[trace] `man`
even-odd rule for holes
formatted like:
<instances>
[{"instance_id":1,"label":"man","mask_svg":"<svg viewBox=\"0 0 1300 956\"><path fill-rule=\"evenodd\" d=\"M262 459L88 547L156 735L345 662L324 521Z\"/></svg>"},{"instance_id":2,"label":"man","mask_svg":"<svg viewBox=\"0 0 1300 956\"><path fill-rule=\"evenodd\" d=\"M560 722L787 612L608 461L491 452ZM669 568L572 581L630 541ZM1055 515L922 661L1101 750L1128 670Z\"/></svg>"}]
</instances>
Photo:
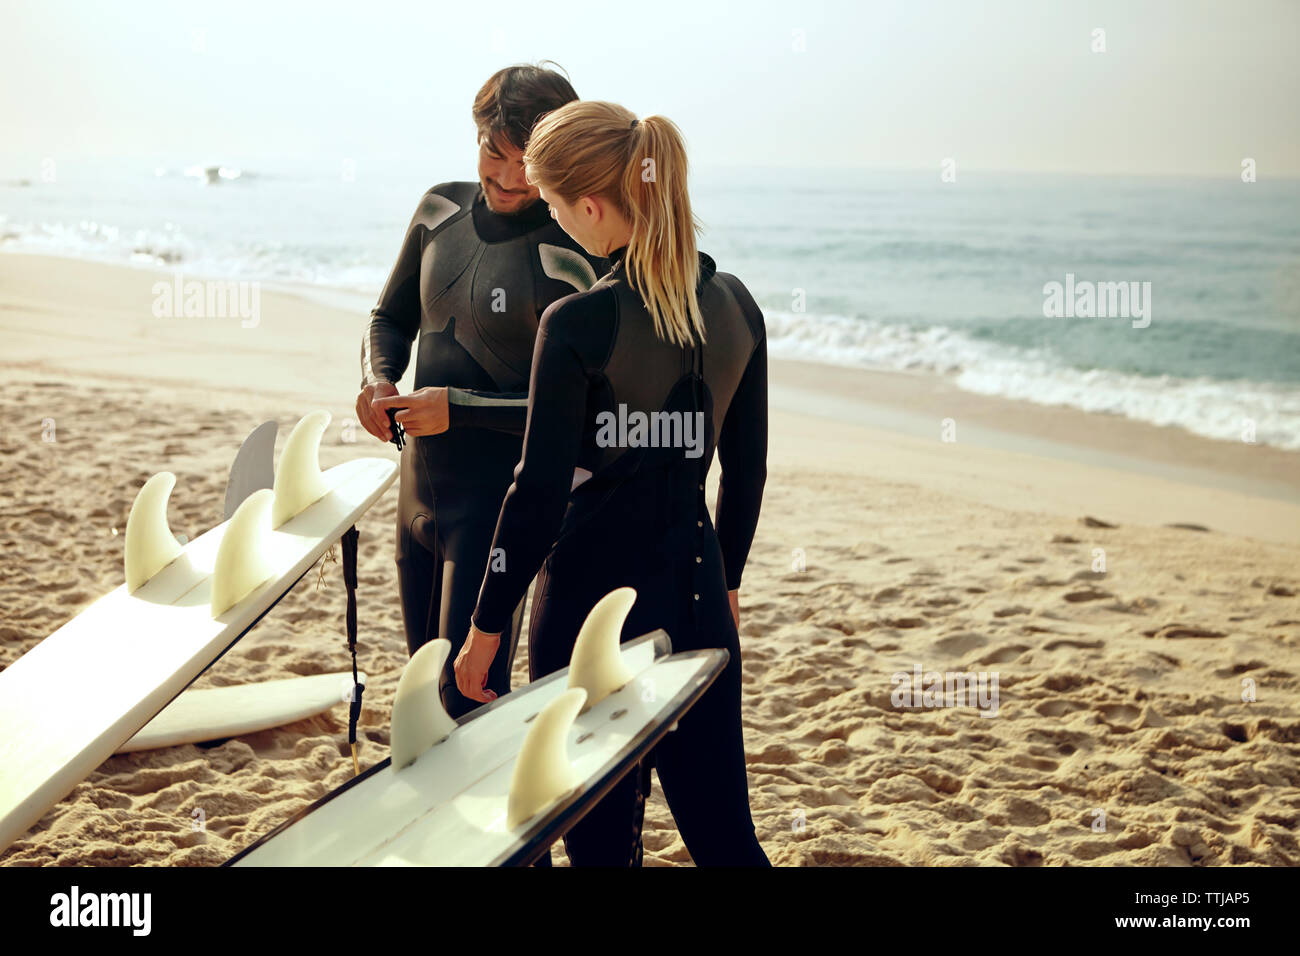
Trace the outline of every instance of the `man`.
<instances>
[{"instance_id":1,"label":"man","mask_svg":"<svg viewBox=\"0 0 1300 956\"><path fill-rule=\"evenodd\" d=\"M362 384L356 407L361 425L382 441L392 440L387 411L392 409L409 437L401 455L396 557L403 616L409 652L440 636L453 644L439 685L445 708L454 719L479 705L457 691L453 665L464 641L485 568L508 557L488 555L499 512L521 452L534 339L541 314L552 301L590 287L607 269L606 261L587 255L554 221L536 189L525 182L521 157L532 127L541 115L578 98L568 80L552 70L528 65L505 68L492 76L477 93L473 110L479 141L478 182L446 182L426 192L413 216L396 263L373 311L361 348ZM497 695L507 693L524 610L521 600L491 665L487 686ZM402 397L396 387L407 367L417 331L419 336L414 392Z\"/></svg>"}]
</instances>

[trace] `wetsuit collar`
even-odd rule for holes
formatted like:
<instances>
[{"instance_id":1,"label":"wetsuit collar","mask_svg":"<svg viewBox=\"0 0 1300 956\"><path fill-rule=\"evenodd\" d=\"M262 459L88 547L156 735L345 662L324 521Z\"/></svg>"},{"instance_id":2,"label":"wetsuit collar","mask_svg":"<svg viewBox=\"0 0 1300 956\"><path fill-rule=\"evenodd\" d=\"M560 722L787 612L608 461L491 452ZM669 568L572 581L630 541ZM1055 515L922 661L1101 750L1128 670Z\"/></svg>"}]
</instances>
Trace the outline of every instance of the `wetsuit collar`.
<instances>
[{"instance_id":1,"label":"wetsuit collar","mask_svg":"<svg viewBox=\"0 0 1300 956\"><path fill-rule=\"evenodd\" d=\"M472 212L475 229L480 239L486 242L499 242L519 237L551 222L550 209L547 203L539 199L518 214L506 215L493 212L487 205L481 184L473 202Z\"/></svg>"},{"instance_id":2,"label":"wetsuit collar","mask_svg":"<svg viewBox=\"0 0 1300 956\"><path fill-rule=\"evenodd\" d=\"M697 291L703 287L716 273L716 263L709 255L703 252L699 252L699 276ZM627 245L608 252L607 258L610 264L610 269L613 274L623 271Z\"/></svg>"}]
</instances>

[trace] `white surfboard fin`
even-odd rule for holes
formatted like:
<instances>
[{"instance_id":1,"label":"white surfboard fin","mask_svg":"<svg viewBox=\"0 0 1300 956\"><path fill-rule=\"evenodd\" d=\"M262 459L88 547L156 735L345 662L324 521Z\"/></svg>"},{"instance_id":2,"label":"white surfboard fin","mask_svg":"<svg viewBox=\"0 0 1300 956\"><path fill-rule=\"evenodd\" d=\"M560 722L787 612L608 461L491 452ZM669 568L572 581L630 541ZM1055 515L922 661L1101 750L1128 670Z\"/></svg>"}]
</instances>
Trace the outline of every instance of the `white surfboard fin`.
<instances>
[{"instance_id":1,"label":"white surfboard fin","mask_svg":"<svg viewBox=\"0 0 1300 956\"><path fill-rule=\"evenodd\" d=\"M274 495L270 489L262 489L255 492L242 502L230 520L218 547L211 579L211 616L216 619L273 576L275 568L268 554L267 540L270 532L269 515Z\"/></svg>"},{"instance_id":2,"label":"white surfboard fin","mask_svg":"<svg viewBox=\"0 0 1300 956\"><path fill-rule=\"evenodd\" d=\"M183 549L167 522L167 504L176 479L172 472L161 472L152 476L142 487L134 499L126 524L124 550L124 567L127 592L132 593L180 555Z\"/></svg>"},{"instance_id":3,"label":"white surfboard fin","mask_svg":"<svg viewBox=\"0 0 1300 956\"><path fill-rule=\"evenodd\" d=\"M587 700L587 693L581 688L571 688L542 708L526 733L512 775L508 798L506 828L514 829L575 789L580 782L567 753L566 740L576 718Z\"/></svg>"},{"instance_id":4,"label":"white surfboard fin","mask_svg":"<svg viewBox=\"0 0 1300 956\"><path fill-rule=\"evenodd\" d=\"M636 590L630 587L620 587L610 592L597 603L588 614L576 638L570 661L568 687L585 689L587 697L585 711L630 682L636 676L624 661L620 648L621 631L625 620L636 599Z\"/></svg>"},{"instance_id":5,"label":"white surfboard fin","mask_svg":"<svg viewBox=\"0 0 1300 956\"><path fill-rule=\"evenodd\" d=\"M279 461L274 480L274 502L271 514L271 529L277 529L325 495L329 490L319 467L319 447L322 436L331 419L329 411L319 410L302 417L290 434Z\"/></svg>"},{"instance_id":6,"label":"white surfboard fin","mask_svg":"<svg viewBox=\"0 0 1300 956\"><path fill-rule=\"evenodd\" d=\"M421 646L407 663L400 677L393 702L391 717L391 762L395 772L411 764L428 749L445 739L458 725L445 711L439 690L439 679L452 646L448 640L439 637Z\"/></svg>"}]
</instances>

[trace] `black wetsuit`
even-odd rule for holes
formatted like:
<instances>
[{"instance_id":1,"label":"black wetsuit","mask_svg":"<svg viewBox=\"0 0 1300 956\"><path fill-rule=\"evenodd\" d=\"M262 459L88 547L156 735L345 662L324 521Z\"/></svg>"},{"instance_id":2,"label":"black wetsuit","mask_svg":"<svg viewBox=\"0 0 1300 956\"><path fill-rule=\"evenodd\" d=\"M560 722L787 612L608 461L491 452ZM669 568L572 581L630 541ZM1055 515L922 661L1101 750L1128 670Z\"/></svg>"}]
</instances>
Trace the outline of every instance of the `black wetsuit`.
<instances>
[{"instance_id":1,"label":"black wetsuit","mask_svg":"<svg viewBox=\"0 0 1300 956\"><path fill-rule=\"evenodd\" d=\"M539 200L518 215L504 216L488 210L478 182L456 182L437 185L424 194L412 218L395 265L374 310L361 347L362 385L401 380L418 331L419 341L414 387L449 386L449 430L436 436L410 437L401 454L396 559L407 643L410 653L437 636L453 643L440 683L447 712L457 718L478 705L456 689L453 665L466 636L501 502L520 456L533 344L541 313L556 299L589 287L607 267L607 261L589 256L553 222L548 205ZM506 618L501 647L491 667L489 685L497 694L506 694L525 603L520 593Z\"/></svg>"},{"instance_id":2,"label":"black wetsuit","mask_svg":"<svg viewBox=\"0 0 1300 956\"><path fill-rule=\"evenodd\" d=\"M539 568L529 631L530 678L535 679L567 666L577 632L594 603L618 586L632 586L638 594L621 633L624 640L663 627L676 650L727 647L731 660L715 683L654 750L652 758L679 831L696 865L769 865L755 834L749 804L741 716L741 657L726 591L738 588L757 522L766 472L767 417L766 342L762 313L737 277L717 272L713 260L702 254L699 299L708 341L703 347L681 348L658 340L641 298L627 283L620 250L610 255L611 271L589 291L558 301L543 314L531 371L529 408L523 454L501 510L492 548L504 549L505 570L487 570L474 615L475 624L488 633L506 630L518 601ZM640 865L640 834L649 777L644 761L564 837L574 865ZM650 437L635 430L636 413L681 413L679 432L658 432L660 447L631 446ZM715 533L703 491L715 444L722 468ZM609 447L609 417L630 423L622 444ZM681 446L694 436L695 412L703 413L697 457ZM575 467L592 474L571 490Z\"/></svg>"}]
</instances>

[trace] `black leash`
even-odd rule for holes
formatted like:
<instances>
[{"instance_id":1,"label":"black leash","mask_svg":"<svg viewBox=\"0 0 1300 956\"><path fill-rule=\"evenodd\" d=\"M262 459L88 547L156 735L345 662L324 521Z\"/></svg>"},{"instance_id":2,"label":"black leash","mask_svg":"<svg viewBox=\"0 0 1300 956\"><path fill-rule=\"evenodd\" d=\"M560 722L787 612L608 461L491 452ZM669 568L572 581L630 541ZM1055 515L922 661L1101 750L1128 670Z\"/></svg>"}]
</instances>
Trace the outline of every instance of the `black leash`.
<instances>
[{"instance_id":1,"label":"black leash","mask_svg":"<svg viewBox=\"0 0 1300 956\"><path fill-rule=\"evenodd\" d=\"M349 741L354 767L354 775L360 774L358 753L357 729L362 708L362 698L365 686L358 676L356 651L357 635L357 609L356 604L358 531L354 524L342 537L343 571L347 594L346 624L348 645L352 661L353 688L349 712Z\"/></svg>"},{"instance_id":2,"label":"black leash","mask_svg":"<svg viewBox=\"0 0 1300 956\"><path fill-rule=\"evenodd\" d=\"M352 664L353 688L350 703L348 737L355 775L360 774L357 734L359 721L362 710L365 685L359 678L357 663L357 610L356 599L357 577L357 556L359 533L354 524L342 537L343 572L347 594L346 621L347 644ZM393 435L392 441L400 451L406 443L405 429L395 419L396 409L387 409Z\"/></svg>"},{"instance_id":3,"label":"black leash","mask_svg":"<svg viewBox=\"0 0 1300 956\"><path fill-rule=\"evenodd\" d=\"M389 440L395 445L399 451L403 449L406 441L404 428L396 419L396 412L402 409L394 408L389 408L386 410L390 425L393 437Z\"/></svg>"}]
</instances>

